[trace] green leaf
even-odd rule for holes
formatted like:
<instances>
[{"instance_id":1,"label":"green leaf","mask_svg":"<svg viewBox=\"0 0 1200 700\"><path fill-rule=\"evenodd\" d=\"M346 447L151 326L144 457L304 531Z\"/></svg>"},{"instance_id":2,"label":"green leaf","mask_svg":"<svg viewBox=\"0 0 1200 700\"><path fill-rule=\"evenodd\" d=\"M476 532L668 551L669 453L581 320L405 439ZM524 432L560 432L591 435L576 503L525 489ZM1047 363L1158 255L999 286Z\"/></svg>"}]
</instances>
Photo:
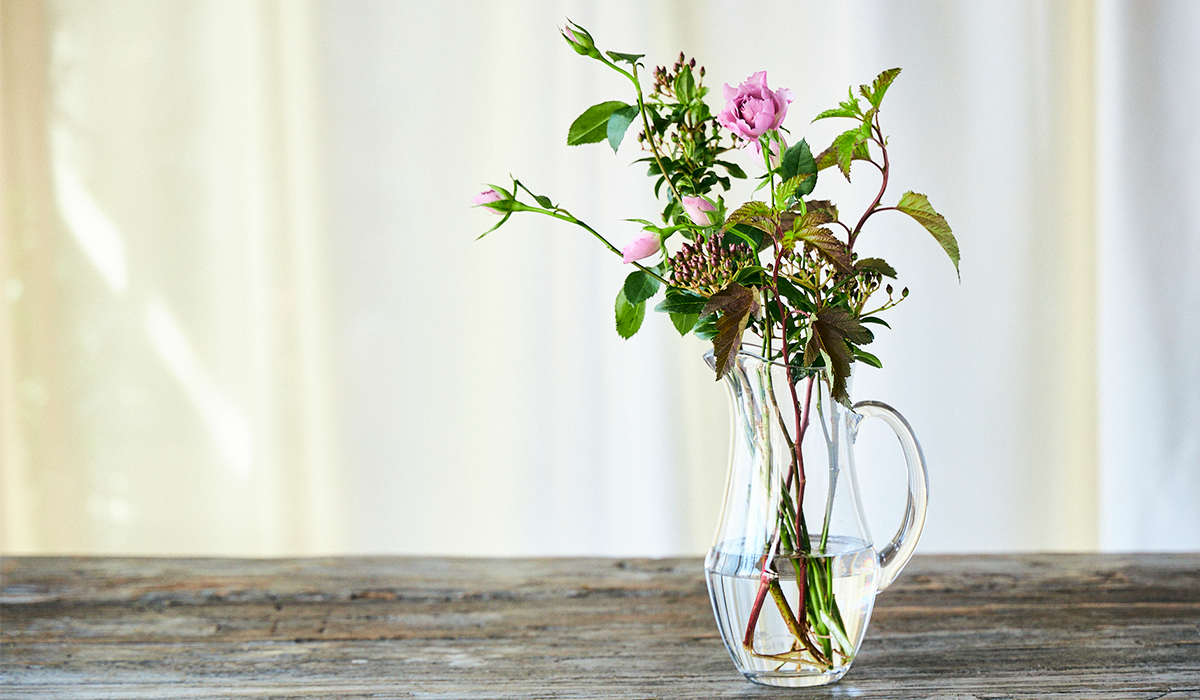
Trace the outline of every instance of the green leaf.
<instances>
[{"instance_id":1,"label":"green leaf","mask_svg":"<svg viewBox=\"0 0 1200 700\"><path fill-rule=\"evenodd\" d=\"M758 235L758 241L744 230L750 227L742 226L736 226L727 231L722 241L725 245L737 244L739 242L745 243L755 250L761 241L763 234L753 229L749 229Z\"/></svg>"},{"instance_id":2,"label":"green leaf","mask_svg":"<svg viewBox=\"0 0 1200 700\"><path fill-rule=\"evenodd\" d=\"M879 74L874 81L867 98L871 103L874 108L878 109L888 88L894 80L901 73L901 68L893 68L884 71Z\"/></svg>"},{"instance_id":3,"label":"green leaf","mask_svg":"<svg viewBox=\"0 0 1200 700\"><path fill-rule=\"evenodd\" d=\"M896 279L897 273L884 259L871 257L873 258L863 258L856 261L854 268L859 271L868 270L889 278Z\"/></svg>"},{"instance_id":4,"label":"green leaf","mask_svg":"<svg viewBox=\"0 0 1200 700\"><path fill-rule=\"evenodd\" d=\"M695 83L690 66L684 65L677 75L674 82L674 91L680 103L689 103L695 99Z\"/></svg>"},{"instance_id":5,"label":"green leaf","mask_svg":"<svg viewBox=\"0 0 1200 700\"><path fill-rule=\"evenodd\" d=\"M624 339L632 337L639 329L643 321L645 313L645 302L630 304L623 289L617 294L615 305L616 332Z\"/></svg>"},{"instance_id":6,"label":"green leaf","mask_svg":"<svg viewBox=\"0 0 1200 700\"><path fill-rule=\"evenodd\" d=\"M706 315L721 312L716 321L717 335L713 339L715 366L718 381L732 368L733 360L740 348L741 338L751 315L758 311L759 305L752 291L735 283L726 287L709 299L700 315Z\"/></svg>"},{"instance_id":7,"label":"green leaf","mask_svg":"<svg viewBox=\"0 0 1200 700\"><path fill-rule=\"evenodd\" d=\"M814 122L818 120L837 117L854 118L858 116L855 110L840 105L838 108L831 109L821 112L818 116L813 119Z\"/></svg>"},{"instance_id":8,"label":"green leaf","mask_svg":"<svg viewBox=\"0 0 1200 700\"><path fill-rule=\"evenodd\" d=\"M931 233L950 258L960 279L959 265L960 255L957 242L946 219L932 208L925 195L909 191L905 193L895 208L913 218Z\"/></svg>"},{"instance_id":9,"label":"green leaf","mask_svg":"<svg viewBox=\"0 0 1200 700\"><path fill-rule=\"evenodd\" d=\"M664 300L655 307L655 311L669 313L700 314L708 300L701 296L685 291L672 289L668 289Z\"/></svg>"},{"instance_id":10,"label":"green leaf","mask_svg":"<svg viewBox=\"0 0 1200 700\"><path fill-rule=\"evenodd\" d=\"M809 214L820 212L828 218L824 223L829 223L838 220L838 211L836 205L832 202L828 200L810 200L806 203Z\"/></svg>"},{"instance_id":11,"label":"green leaf","mask_svg":"<svg viewBox=\"0 0 1200 700\"><path fill-rule=\"evenodd\" d=\"M478 236L476 240L481 239L507 222L512 213L513 212L509 211L504 214L500 221L483 233Z\"/></svg>"},{"instance_id":12,"label":"green leaf","mask_svg":"<svg viewBox=\"0 0 1200 700\"><path fill-rule=\"evenodd\" d=\"M819 355L828 358L829 366L832 382L832 392L834 399L844 404L848 403L847 384L849 378L853 356L849 343L861 344L870 343L874 336L849 312L840 308L822 306L818 308L812 323L812 333L804 351L804 364L811 365Z\"/></svg>"},{"instance_id":13,"label":"green leaf","mask_svg":"<svg viewBox=\"0 0 1200 700\"><path fill-rule=\"evenodd\" d=\"M520 188L527 192L539 205L545 209L554 209L555 207L552 202L548 197L534 193L522 183L514 178L514 184L515 188Z\"/></svg>"},{"instance_id":14,"label":"green leaf","mask_svg":"<svg viewBox=\"0 0 1200 700\"><path fill-rule=\"evenodd\" d=\"M880 318L871 316L872 317L863 317L859 319L860 323L871 323L881 325L885 327L890 329L890 325L884 320Z\"/></svg>"},{"instance_id":15,"label":"green leaf","mask_svg":"<svg viewBox=\"0 0 1200 700\"><path fill-rule=\"evenodd\" d=\"M850 178L850 169L851 163L854 158L860 137L860 129L856 128L847 131L838 136L834 141L831 148L836 149L836 163L844 176L849 182Z\"/></svg>"},{"instance_id":16,"label":"green leaf","mask_svg":"<svg viewBox=\"0 0 1200 700\"><path fill-rule=\"evenodd\" d=\"M775 194L776 201L787 201L793 194L801 183L804 176L799 175L783 181L776 189Z\"/></svg>"},{"instance_id":17,"label":"green leaf","mask_svg":"<svg viewBox=\"0 0 1200 700\"><path fill-rule=\"evenodd\" d=\"M637 63L639 59L643 58L646 54L630 54L611 51L605 51L607 56L614 61L625 62L632 65Z\"/></svg>"},{"instance_id":18,"label":"green leaf","mask_svg":"<svg viewBox=\"0 0 1200 700\"><path fill-rule=\"evenodd\" d=\"M745 286L751 286L760 287L764 285L768 277L766 268L758 265L751 265L740 270L737 274L734 281Z\"/></svg>"},{"instance_id":19,"label":"green leaf","mask_svg":"<svg viewBox=\"0 0 1200 700\"><path fill-rule=\"evenodd\" d=\"M657 293L660 285L659 281L652 276L641 270L636 270L627 276L623 286L623 292L627 301L631 304L643 303Z\"/></svg>"},{"instance_id":20,"label":"green leaf","mask_svg":"<svg viewBox=\"0 0 1200 700\"><path fill-rule=\"evenodd\" d=\"M855 359L860 360L869 365L882 369L883 365L878 357L859 348L853 348L853 352Z\"/></svg>"},{"instance_id":21,"label":"green leaf","mask_svg":"<svg viewBox=\"0 0 1200 700\"><path fill-rule=\"evenodd\" d=\"M840 103L838 107L833 109L827 110L819 114L813 121L834 117L859 118L863 115L857 99L853 94L852 89L848 89L848 99Z\"/></svg>"},{"instance_id":22,"label":"green leaf","mask_svg":"<svg viewBox=\"0 0 1200 700\"><path fill-rule=\"evenodd\" d=\"M744 204L728 216L723 230L728 230L738 224L746 224L769 235L774 235L778 226L778 222L772 209L763 202L752 200Z\"/></svg>"},{"instance_id":23,"label":"green leaf","mask_svg":"<svg viewBox=\"0 0 1200 700\"><path fill-rule=\"evenodd\" d=\"M804 228L795 232L795 237L805 242L814 248L843 272L850 272L854 270L849 248L828 229L822 228Z\"/></svg>"},{"instance_id":24,"label":"green leaf","mask_svg":"<svg viewBox=\"0 0 1200 700\"><path fill-rule=\"evenodd\" d=\"M639 116L639 109L635 104L627 107L613 111L608 119L606 132L608 141L615 154L630 124Z\"/></svg>"},{"instance_id":25,"label":"green leaf","mask_svg":"<svg viewBox=\"0 0 1200 700\"><path fill-rule=\"evenodd\" d=\"M726 245L731 245L740 242L744 242L751 246L752 251L758 251L764 247L764 241L769 241L763 232L751 226L743 224L736 224L726 230L722 242Z\"/></svg>"},{"instance_id":26,"label":"green leaf","mask_svg":"<svg viewBox=\"0 0 1200 700\"><path fill-rule=\"evenodd\" d=\"M723 167L732 177L740 179L746 179L747 175L741 167L735 163L728 162L720 160L718 160L714 163Z\"/></svg>"},{"instance_id":27,"label":"green leaf","mask_svg":"<svg viewBox=\"0 0 1200 700\"><path fill-rule=\"evenodd\" d=\"M789 280L781 275L777 282L777 287L779 294L783 296L793 307L802 311L810 312L814 307L805 294Z\"/></svg>"},{"instance_id":28,"label":"green leaf","mask_svg":"<svg viewBox=\"0 0 1200 700\"><path fill-rule=\"evenodd\" d=\"M712 341L718 336L717 323L717 317L714 313L709 315L700 317L693 329L693 333L698 338L705 341Z\"/></svg>"},{"instance_id":29,"label":"green leaf","mask_svg":"<svg viewBox=\"0 0 1200 700\"><path fill-rule=\"evenodd\" d=\"M694 329L700 317L699 314L692 314L672 313L670 315L672 323L681 336L685 336Z\"/></svg>"},{"instance_id":30,"label":"green leaf","mask_svg":"<svg viewBox=\"0 0 1200 700\"><path fill-rule=\"evenodd\" d=\"M799 175L815 175L817 171L816 163L810 148L805 139L786 149L781 160L780 167L781 179L788 180Z\"/></svg>"},{"instance_id":31,"label":"green leaf","mask_svg":"<svg viewBox=\"0 0 1200 700\"><path fill-rule=\"evenodd\" d=\"M577 145L600 142L607 137L609 118L614 111L630 107L626 103L618 101L609 101L592 106L576 119L570 126L567 141L568 145Z\"/></svg>"},{"instance_id":32,"label":"green leaf","mask_svg":"<svg viewBox=\"0 0 1200 700\"><path fill-rule=\"evenodd\" d=\"M818 171L837 165L841 165L839 158L840 153L838 139L835 139L834 143L815 158ZM856 141L851 148L850 156L851 160L870 160L869 148L866 141ZM853 134L857 137L859 130L854 129L842 134L839 138L845 137L849 134Z\"/></svg>"}]
</instances>

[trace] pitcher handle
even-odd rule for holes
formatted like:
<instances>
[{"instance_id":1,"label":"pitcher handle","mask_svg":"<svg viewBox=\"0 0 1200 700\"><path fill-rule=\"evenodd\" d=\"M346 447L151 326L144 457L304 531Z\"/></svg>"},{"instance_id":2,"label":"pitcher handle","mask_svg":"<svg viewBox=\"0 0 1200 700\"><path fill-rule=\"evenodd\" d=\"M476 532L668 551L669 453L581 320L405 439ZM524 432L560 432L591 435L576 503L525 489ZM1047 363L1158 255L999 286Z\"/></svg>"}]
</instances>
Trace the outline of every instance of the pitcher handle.
<instances>
[{"instance_id":1,"label":"pitcher handle","mask_svg":"<svg viewBox=\"0 0 1200 700\"><path fill-rule=\"evenodd\" d=\"M877 591L881 592L893 582L912 556L925 522L928 498L927 471L924 455L911 427L901 414L886 404L875 401L861 401L853 405L853 410L864 418L879 418L892 428L898 438L904 454L908 475L908 495L904 518L898 531L891 541L877 552L881 568Z\"/></svg>"}]
</instances>

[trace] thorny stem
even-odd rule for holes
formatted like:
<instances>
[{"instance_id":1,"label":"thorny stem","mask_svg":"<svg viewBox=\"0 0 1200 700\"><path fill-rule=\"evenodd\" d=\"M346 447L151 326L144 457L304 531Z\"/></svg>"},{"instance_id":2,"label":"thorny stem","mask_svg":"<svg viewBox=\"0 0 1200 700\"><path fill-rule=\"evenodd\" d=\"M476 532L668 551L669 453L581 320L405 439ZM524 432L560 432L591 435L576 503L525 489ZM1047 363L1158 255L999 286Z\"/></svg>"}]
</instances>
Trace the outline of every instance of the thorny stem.
<instances>
[{"instance_id":1,"label":"thorny stem","mask_svg":"<svg viewBox=\"0 0 1200 700\"><path fill-rule=\"evenodd\" d=\"M564 210L550 210L530 207L524 210L543 214L566 222L575 224L586 230L599 240L614 254L623 257L624 253L605 238L601 234L584 222L576 218ZM656 279L665 286L670 284L666 279L651 269L636 261L630 262L640 270Z\"/></svg>"},{"instance_id":2,"label":"thorny stem","mask_svg":"<svg viewBox=\"0 0 1200 700\"><path fill-rule=\"evenodd\" d=\"M642 119L646 140L650 145L652 154L659 169L677 203L682 207L682 197L665 168L657 145L654 140L647 113L643 92L637 77L637 64L635 63L632 69L632 74L623 72L633 81L636 90L639 110Z\"/></svg>"}]
</instances>

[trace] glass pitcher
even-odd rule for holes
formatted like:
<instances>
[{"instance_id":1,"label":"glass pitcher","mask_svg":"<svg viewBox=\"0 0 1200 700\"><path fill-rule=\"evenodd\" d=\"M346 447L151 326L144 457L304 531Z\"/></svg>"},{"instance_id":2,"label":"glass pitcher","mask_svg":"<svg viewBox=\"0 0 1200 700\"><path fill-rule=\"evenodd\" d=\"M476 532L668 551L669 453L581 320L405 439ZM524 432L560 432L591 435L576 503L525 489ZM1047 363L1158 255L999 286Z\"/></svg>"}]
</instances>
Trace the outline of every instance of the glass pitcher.
<instances>
[{"instance_id":1,"label":"glass pitcher","mask_svg":"<svg viewBox=\"0 0 1200 700\"><path fill-rule=\"evenodd\" d=\"M706 578L716 620L729 653L740 672L752 682L777 686L809 686L835 682L848 671L866 632L875 596L893 581L910 558L924 524L927 500L927 476L923 453L906 419L885 404L863 400L849 408L833 400L820 370L792 371L797 381L790 385L785 366L743 351L725 377L732 408L731 456L723 507L714 543L705 561ZM864 517L855 474L853 446L860 420L881 418L898 436L908 470L908 498L904 519L896 535L883 548L875 548ZM704 358L713 366L712 352Z\"/></svg>"}]
</instances>

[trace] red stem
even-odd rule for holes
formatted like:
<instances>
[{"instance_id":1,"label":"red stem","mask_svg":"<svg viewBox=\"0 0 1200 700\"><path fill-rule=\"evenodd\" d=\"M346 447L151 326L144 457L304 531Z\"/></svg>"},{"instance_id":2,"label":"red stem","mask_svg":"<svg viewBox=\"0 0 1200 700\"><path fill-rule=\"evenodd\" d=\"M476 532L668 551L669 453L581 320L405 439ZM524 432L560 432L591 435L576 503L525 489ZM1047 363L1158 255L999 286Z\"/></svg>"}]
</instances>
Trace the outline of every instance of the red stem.
<instances>
[{"instance_id":1,"label":"red stem","mask_svg":"<svg viewBox=\"0 0 1200 700\"><path fill-rule=\"evenodd\" d=\"M781 338L786 377L794 409L796 434L800 439L807 424L807 406L811 393L811 376L809 381L805 407L801 409L790 362L791 357L785 321L788 315L778 291L778 282L781 260L778 231L772 241L775 262L772 280L772 290L781 319ZM749 617L743 642L745 647L752 650L752 638L772 577L767 574L773 552L778 542L778 533L770 549L763 557L759 589ZM785 477L784 490L790 489L792 474L797 474L797 501L795 505L797 516L797 538L799 538L799 521L801 516L804 490L806 480L801 449L801 440L797 439L793 444L793 453L792 467ZM798 579L800 605L804 606L806 575L802 573ZM803 631L807 624L807 615L799 615L798 625Z\"/></svg>"},{"instance_id":2,"label":"red stem","mask_svg":"<svg viewBox=\"0 0 1200 700\"><path fill-rule=\"evenodd\" d=\"M876 143L879 145L883 160L881 171L882 178L880 190L872 203L864 213L851 233L848 240L848 246L852 252L856 239L867 219L876 211L887 188L888 183L890 166L887 152L879 125L878 115L876 113L873 127L877 135Z\"/></svg>"}]
</instances>

